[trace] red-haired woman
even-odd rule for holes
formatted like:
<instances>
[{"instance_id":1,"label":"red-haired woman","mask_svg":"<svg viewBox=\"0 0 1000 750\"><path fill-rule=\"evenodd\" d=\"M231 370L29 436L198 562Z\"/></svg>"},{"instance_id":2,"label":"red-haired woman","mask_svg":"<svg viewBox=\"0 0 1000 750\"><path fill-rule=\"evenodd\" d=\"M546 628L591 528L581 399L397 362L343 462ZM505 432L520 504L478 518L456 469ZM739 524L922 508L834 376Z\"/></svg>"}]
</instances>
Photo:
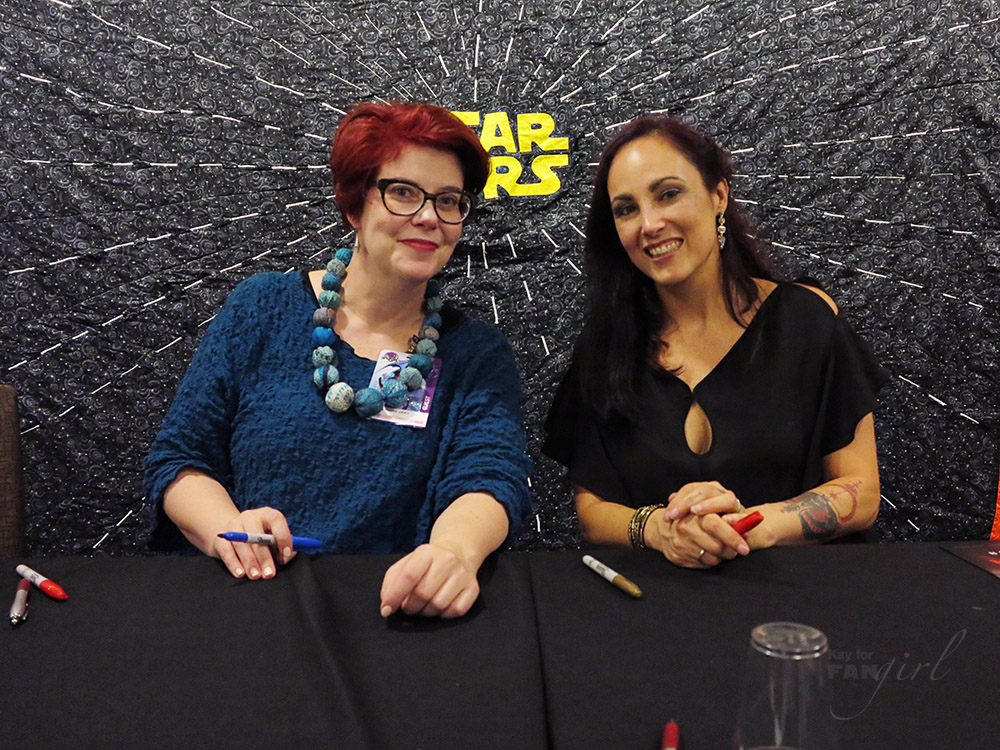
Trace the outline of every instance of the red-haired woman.
<instances>
[{"instance_id":1,"label":"red-haired woman","mask_svg":"<svg viewBox=\"0 0 1000 750\"><path fill-rule=\"evenodd\" d=\"M340 248L324 270L259 274L238 285L204 337L147 459L146 486L154 517L154 545L179 531L204 553L219 558L234 576L266 580L295 555L291 533L322 539L324 551L349 553L408 552L384 575L380 611L448 617L464 615L478 595L477 571L484 559L516 529L529 506L519 375L509 346L496 329L442 305L433 277L449 259L488 175L488 157L474 133L446 110L428 104L358 104L338 125L331 156L336 199L345 221L356 233L355 249ZM222 540L223 532L270 533L276 547Z\"/></svg>"}]
</instances>

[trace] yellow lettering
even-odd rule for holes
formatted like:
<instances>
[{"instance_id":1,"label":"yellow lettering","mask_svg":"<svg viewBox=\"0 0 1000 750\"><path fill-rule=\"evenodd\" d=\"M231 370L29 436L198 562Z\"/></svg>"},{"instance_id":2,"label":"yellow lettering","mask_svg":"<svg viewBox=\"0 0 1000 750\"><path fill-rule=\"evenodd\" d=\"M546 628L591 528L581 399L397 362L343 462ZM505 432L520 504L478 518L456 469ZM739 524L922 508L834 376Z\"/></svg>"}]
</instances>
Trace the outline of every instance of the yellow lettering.
<instances>
[{"instance_id":1,"label":"yellow lettering","mask_svg":"<svg viewBox=\"0 0 1000 750\"><path fill-rule=\"evenodd\" d=\"M517 197L522 195L518 180L523 170L521 163L515 156L491 156L490 161L491 168L489 177L483 191L484 197L488 199L496 199L498 195L498 188L502 188L508 195Z\"/></svg>"},{"instance_id":2,"label":"yellow lettering","mask_svg":"<svg viewBox=\"0 0 1000 750\"><path fill-rule=\"evenodd\" d=\"M480 139L484 149L488 152L495 147L501 147L508 153L516 153L514 138L507 112L494 112L485 114L483 121L483 125Z\"/></svg>"},{"instance_id":3,"label":"yellow lettering","mask_svg":"<svg viewBox=\"0 0 1000 750\"><path fill-rule=\"evenodd\" d=\"M538 178L539 182L530 186L534 190L529 194L541 196L554 194L561 188L561 182L557 174L553 171L553 167L563 167L568 166L569 160L568 154L539 154L532 160L531 167L534 176Z\"/></svg>"},{"instance_id":4,"label":"yellow lettering","mask_svg":"<svg viewBox=\"0 0 1000 750\"><path fill-rule=\"evenodd\" d=\"M523 113L517 115L517 126L518 144L520 152L528 153L532 152L532 144L537 143L540 149L547 151L569 150L569 139L565 137L554 138L550 136L554 129L554 120L550 114L539 112L534 113Z\"/></svg>"},{"instance_id":5,"label":"yellow lettering","mask_svg":"<svg viewBox=\"0 0 1000 750\"><path fill-rule=\"evenodd\" d=\"M452 114L456 116L463 123L471 128L479 127L480 121L480 113L477 111L453 111Z\"/></svg>"}]
</instances>

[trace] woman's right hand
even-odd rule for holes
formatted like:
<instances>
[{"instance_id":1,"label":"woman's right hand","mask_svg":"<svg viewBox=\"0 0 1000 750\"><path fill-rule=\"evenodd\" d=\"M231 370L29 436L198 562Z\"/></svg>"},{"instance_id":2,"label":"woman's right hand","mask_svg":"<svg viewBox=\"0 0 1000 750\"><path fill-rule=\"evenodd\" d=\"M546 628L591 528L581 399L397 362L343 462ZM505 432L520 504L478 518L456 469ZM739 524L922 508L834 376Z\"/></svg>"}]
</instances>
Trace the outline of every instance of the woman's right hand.
<instances>
[{"instance_id":1,"label":"woman's right hand","mask_svg":"<svg viewBox=\"0 0 1000 750\"><path fill-rule=\"evenodd\" d=\"M736 556L749 554L749 547L745 539L739 534L716 512L702 516L687 514L677 519L670 518L665 507L652 512L647 522L644 535L647 546L660 550L671 563L682 567L703 569L713 567Z\"/></svg>"},{"instance_id":2,"label":"woman's right hand","mask_svg":"<svg viewBox=\"0 0 1000 750\"><path fill-rule=\"evenodd\" d=\"M266 545L227 541L216 536L207 553L221 560L234 577L241 578L245 576L251 580L272 578L278 570L271 548ZM275 536L277 564L286 565L297 554L292 548L292 535L285 517L281 512L270 507L263 507L246 510L236 515L217 532L267 533Z\"/></svg>"}]
</instances>

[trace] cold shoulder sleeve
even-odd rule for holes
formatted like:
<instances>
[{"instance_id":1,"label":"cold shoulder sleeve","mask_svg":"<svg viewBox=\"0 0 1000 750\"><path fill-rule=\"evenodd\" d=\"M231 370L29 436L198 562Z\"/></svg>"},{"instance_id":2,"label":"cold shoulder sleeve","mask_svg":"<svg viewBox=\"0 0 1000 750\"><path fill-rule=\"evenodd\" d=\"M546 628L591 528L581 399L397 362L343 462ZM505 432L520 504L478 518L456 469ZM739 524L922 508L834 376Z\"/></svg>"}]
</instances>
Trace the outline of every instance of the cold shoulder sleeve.
<instances>
[{"instance_id":1,"label":"cold shoulder sleeve","mask_svg":"<svg viewBox=\"0 0 1000 750\"><path fill-rule=\"evenodd\" d=\"M481 322L469 321L463 325L463 334L454 341L442 358L447 363L462 363L442 447L446 454L440 465L440 475L435 492L434 512L435 518L452 502L465 493L483 492L491 495L506 509L510 525L508 540L516 534L531 507L527 481L532 466L527 455L523 426L523 394L517 367L511 348L498 330Z\"/></svg>"},{"instance_id":2,"label":"cold shoulder sleeve","mask_svg":"<svg viewBox=\"0 0 1000 750\"><path fill-rule=\"evenodd\" d=\"M167 487L182 469L189 468L203 472L219 482L231 492L233 475L229 451L233 422L238 406L242 361L257 348L257 340L265 322L258 319L268 307L264 298L275 280L267 277L282 274L262 274L244 281L233 291L205 334L179 387L145 462L145 478L146 506L152 522L151 547L171 546L180 539L179 533L163 512L163 496Z\"/></svg>"}]
</instances>

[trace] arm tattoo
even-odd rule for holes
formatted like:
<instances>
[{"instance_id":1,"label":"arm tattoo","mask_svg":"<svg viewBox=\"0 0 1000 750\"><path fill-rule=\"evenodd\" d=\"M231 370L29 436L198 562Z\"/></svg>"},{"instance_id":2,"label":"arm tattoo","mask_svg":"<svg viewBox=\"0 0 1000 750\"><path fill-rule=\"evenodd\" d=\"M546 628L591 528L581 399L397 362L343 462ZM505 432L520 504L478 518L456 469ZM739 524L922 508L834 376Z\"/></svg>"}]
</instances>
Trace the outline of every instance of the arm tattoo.
<instances>
[{"instance_id":1,"label":"arm tattoo","mask_svg":"<svg viewBox=\"0 0 1000 750\"><path fill-rule=\"evenodd\" d=\"M804 539L811 540L826 541L833 537L839 525L836 512L829 498L824 495L814 491L810 491L788 501L781 511L788 513L798 513Z\"/></svg>"},{"instance_id":2,"label":"arm tattoo","mask_svg":"<svg viewBox=\"0 0 1000 750\"><path fill-rule=\"evenodd\" d=\"M842 522L851 520L856 513L858 505L858 492L861 486L859 480L845 483L831 483L825 486L826 492L810 491L787 501L781 512L795 512L799 514L803 535L806 540L826 541L833 537ZM842 495L848 495L851 500L851 510L840 518L831 500Z\"/></svg>"}]
</instances>

